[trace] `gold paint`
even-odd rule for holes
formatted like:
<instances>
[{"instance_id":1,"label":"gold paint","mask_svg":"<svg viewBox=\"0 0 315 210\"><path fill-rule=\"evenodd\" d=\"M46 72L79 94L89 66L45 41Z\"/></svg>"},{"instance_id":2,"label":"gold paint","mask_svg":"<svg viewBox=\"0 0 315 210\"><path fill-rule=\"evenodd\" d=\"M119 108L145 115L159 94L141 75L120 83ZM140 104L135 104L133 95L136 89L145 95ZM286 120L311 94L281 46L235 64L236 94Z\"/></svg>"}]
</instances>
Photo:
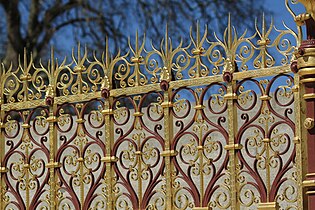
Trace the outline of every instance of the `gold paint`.
<instances>
[{"instance_id":1,"label":"gold paint","mask_svg":"<svg viewBox=\"0 0 315 210\"><path fill-rule=\"evenodd\" d=\"M114 156L108 157L110 156L106 156L106 157L101 158L101 161L107 163L114 163L118 161L118 158Z\"/></svg>"},{"instance_id":2,"label":"gold paint","mask_svg":"<svg viewBox=\"0 0 315 210\"><path fill-rule=\"evenodd\" d=\"M50 97L55 97L55 92L53 86L50 84L49 83L47 90L45 97L45 98Z\"/></svg>"},{"instance_id":3,"label":"gold paint","mask_svg":"<svg viewBox=\"0 0 315 210\"><path fill-rule=\"evenodd\" d=\"M299 85L294 85L291 90L293 91L291 92L298 92L299 90Z\"/></svg>"},{"instance_id":4,"label":"gold paint","mask_svg":"<svg viewBox=\"0 0 315 210\"><path fill-rule=\"evenodd\" d=\"M159 154L163 157L172 157L177 155L179 153L177 151L173 150L168 150L166 151L167 150L163 151Z\"/></svg>"},{"instance_id":5,"label":"gold paint","mask_svg":"<svg viewBox=\"0 0 315 210\"><path fill-rule=\"evenodd\" d=\"M228 145L224 146L224 149L227 150L240 150L244 147L240 144L231 144L233 145Z\"/></svg>"},{"instance_id":6,"label":"gold paint","mask_svg":"<svg viewBox=\"0 0 315 210\"><path fill-rule=\"evenodd\" d=\"M102 113L104 115L110 115L114 114L112 109L105 109L107 110L102 110L101 114Z\"/></svg>"},{"instance_id":7,"label":"gold paint","mask_svg":"<svg viewBox=\"0 0 315 210\"><path fill-rule=\"evenodd\" d=\"M74 72L77 73L81 73L85 71L87 69L83 66L75 66L74 68Z\"/></svg>"},{"instance_id":8,"label":"gold paint","mask_svg":"<svg viewBox=\"0 0 315 210\"><path fill-rule=\"evenodd\" d=\"M46 122L50 123L54 123L58 121L58 120L55 116L51 115L53 116L49 116L46 120Z\"/></svg>"},{"instance_id":9,"label":"gold paint","mask_svg":"<svg viewBox=\"0 0 315 210\"><path fill-rule=\"evenodd\" d=\"M267 95L264 95L260 96L260 98L262 101L266 101L271 100L271 97Z\"/></svg>"},{"instance_id":10,"label":"gold paint","mask_svg":"<svg viewBox=\"0 0 315 210\"><path fill-rule=\"evenodd\" d=\"M30 74L26 75L21 74L23 75L20 76L20 80L23 81L30 81L32 77L31 76Z\"/></svg>"},{"instance_id":11,"label":"gold paint","mask_svg":"<svg viewBox=\"0 0 315 210\"><path fill-rule=\"evenodd\" d=\"M76 122L79 124L83 124L85 121L85 119L79 118L75 120L77 121Z\"/></svg>"},{"instance_id":12,"label":"gold paint","mask_svg":"<svg viewBox=\"0 0 315 210\"><path fill-rule=\"evenodd\" d=\"M304 78L306 79L301 79L300 82L303 83L311 83L315 82L315 78Z\"/></svg>"},{"instance_id":13,"label":"gold paint","mask_svg":"<svg viewBox=\"0 0 315 210\"><path fill-rule=\"evenodd\" d=\"M28 124L22 124L22 128L27 129L31 128L32 127Z\"/></svg>"},{"instance_id":14,"label":"gold paint","mask_svg":"<svg viewBox=\"0 0 315 210\"><path fill-rule=\"evenodd\" d=\"M197 105L193 108L195 109L198 110L202 110L206 107L203 105L199 105L201 104Z\"/></svg>"},{"instance_id":15,"label":"gold paint","mask_svg":"<svg viewBox=\"0 0 315 210\"><path fill-rule=\"evenodd\" d=\"M137 151L136 150L135 155L137 155L141 156L142 154L142 152L141 151Z\"/></svg>"},{"instance_id":16,"label":"gold paint","mask_svg":"<svg viewBox=\"0 0 315 210\"><path fill-rule=\"evenodd\" d=\"M265 143L270 143L270 139L269 138L265 138L261 141Z\"/></svg>"},{"instance_id":17,"label":"gold paint","mask_svg":"<svg viewBox=\"0 0 315 210\"><path fill-rule=\"evenodd\" d=\"M4 173L6 173L8 170L6 166L0 166L0 209L5 209L6 204L8 203L7 199L5 199L5 195L7 190L4 178L5 178ZM4 135L5 123L3 122L4 112L0 106L0 159L2 163L4 156L5 152L4 147L5 149L5 140ZM0 98L2 95L2 87L0 87ZM1 71L2 69L0 66L0 74L1 76ZM0 103L1 106L2 102L2 100Z\"/></svg>"},{"instance_id":18,"label":"gold paint","mask_svg":"<svg viewBox=\"0 0 315 210\"><path fill-rule=\"evenodd\" d=\"M195 55L199 55L205 52L204 48L200 48L202 49L196 49L192 50L192 53Z\"/></svg>"},{"instance_id":19,"label":"gold paint","mask_svg":"<svg viewBox=\"0 0 315 210\"><path fill-rule=\"evenodd\" d=\"M58 119L54 114L57 108L56 104L53 104L49 109L49 116L46 120L49 124L49 163L46 164L46 166L49 170L49 199L50 209L57 209L58 200L57 196L58 184L58 177L56 171L57 169L61 167L61 163L57 162L55 156L56 156L57 148L57 131L56 124L58 121ZM54 86L51 86L51 93L54 92ZM52 66L53 64L53 56L52 58Z\"/></svg>"},{"instance_id":20,"label":"gold paint","mask_svg":"<svg viewBox=\"0 0 315 210\"><path fill-rule=\"evenodd\" d=\"M115 204L114 202L116 198L116 194L114 190L115 184L115 179L113 169L113 163L114 163L119 160L118 159L117 157L111 155L112 148L114 143L114 134L113 111L111 108L113 103L113 99L110 95L110 97L105 99L104 105L103 107L102 114L104 115L105 125L105 138L104 142L106 146L106 156L101 159L101 161L105 162L106 166L106 172L104 176L105 183L106 189L104 195L107 199L106 206L107 204L107 209L112 210L116 209L115 208ZM106 44L107 48L107 54L108 52L108 43Z\"/></svg>"},{"instance_id":21,"label":"gold paint","mask_svg":"<svg viewBox=\"0 0 315 210\"><path fill-rule=\"evenodd\" d=\"M298 137L294 137L293 141L295 145L296 144L300 144L301 143L301 139Z\"/></svg>"},{"instance_id":22,"label":"gold paint","mask_svg":"<svg viewBox=\"0 0 315 210\"><path fill-rule=\"evenodd\" d=\"M315 191L306 191L306 195L314 195L315 193Z\"/></svg>"},{"instance_id":23,"label":"gold paint","mask_svg":"<svg viewBox=\"0 0 315 210\"><path fill-rule=\"evenodd\" d=\"M23 168L28 169L30 168L30 165L28 164L23 164Z\"/></svg>"},{"instance_id":24,"label":"gold paint","mask_svg":"<svg viewBox=\"0 0 315 210\"><path fill-rule=\"evenodd\" d=\"M163 102L161 105L162 108L168 108L173 107L173 103L171 102Z\"/></svg>"},{"instance_id":25,"label":"gold paint","mask_svg":"<svg viewBox=\"0 0 315 210\"><path fill-rule=\"evenodd\" d=\"M227 87L227 95L232 97L228 97L227 101L228 121L228 131L229 135L228 144L224 146L224 150L225 149L229 151L229 166L228 173L230 181L230 192L231 208L232 210L236 210L240 209L240 204L238 196L239 184L237 181L237 176L234 175L239 173L239 170L237 166L238 163L236 150L242 148L242 145L238 144L235 144L235 139L238 128L237 121L237 111L235 97L236 82L234 79Z\"/></svg>"},{"instance_id":26,"label":"gold paint","mask_svg":"<svg viewBox=\"0 0 315 210\"><path fill-rule=\"evenodd\" d=\"M8 171L9 170L5 167L0 167L0 173L7 173Z\"/></svg>"},{"instance_id":27,"label":"gold paint","mask_svg":"<svg viewBox=\"0 0 315 210\"><path fill-rule=\"evenodd\" d=\"M311 99L315 99L315 93L308 93L310 94L305 94L303 95L303 99L307 100Z\"/></svg>"},{"instance_id":28,"label":"gold paint","mask_svg":"<svg viewBox=\"0 0 315 210\"><path fill-rule=\"evenodd\" d=\"M314 187L315 185L315 180L304 180L302 183L303 187Z\"/></svg>"},{"instance_id":29,"label":"gold paint","mask_svg":"<svg viewBox=\"0 0 315 210\"><path fill-rule=\"evenodd\" d=\"M234 74L235 80L262 76L260 77L268 76L280 73L286 73L290 72L289 66L284 66L282 67L275 67L263 69L246 71L247 72L235 72ZM184 80L170 81L170 88L178 88L184 86L206 85L213 82L219 82L223 81L221 75L216 76L211 76ZM136 94L145 93L151 91L159 91L160 89L159 84L149 84L145 86L135 87L129 87L122 89L118 89L110 90L110 96L117 97L123 95ZM88 101L95 98L101 98L100 90L96 92L83 94L60 96L54 98L55 104L72 103ZM19 102L16 103L2 104L1 107L4 111L8 111L12 109L18 109L16 110L34 108L40 106L45 106L45 101L42 99L40 99L35 101Z\"/></svg>"},{"instance_id":30,"label":"gold paint","mask_svg":"<svg viewBox=\"0 0 315 210\"><path fill-rule=\"evenodd\" d=\"M203 150L204 148L204 147L200 145L201 146L197 146L198 151L199 150Z\"/></svg>"},{"instance_id":31,"label":"gold paint","mask_svg":"<svg viewBox=\"0 0 315 210\"><path fill-rule=\"evenodd\" d=\"M310 129L314 128L315 122L314 123L315 120L312 118L306 118L304 122L304 126L305 128L310 130Z\"/></svg>"},{"instance_id":32,"label":"gold paint","mask_svg":"<svg viewBox=\"0 0 315 210\"><path fill-rule=\"evenodd\" d=\"M142 117L143 115L143 113L139 112L135 112L133 115L136 117Z\"/></svg>"},{"instance_id":33,"label":"gold paint","mask_svg":"<svg viewBox=\"0 0 315 210\"><path fill-rule=\"evenodd\" d=\"M103 100L104 104L102 112L105 123L105 155L100 160L106 164L106 171L104 177L105 192L102 196L106 199L107 204L106 209L112 210L117 208L116 203L118 194L113 166L119 159L111 154L115 139L113 118L117 110L113 111L113 101L115 97L144 94L150 92L161 92L159 81L164 80L169 82L169 90L163 92L163 99L155 105L162 107L164 116L162 124L164 128L164 150L159 154L164 158L165 168L162 177L164 186L159 189L164 196L165 209L175 209L176 195L181 186L177 188L176 171L172 160L179 153L171 147L174 136L174 123L172 111L175 107L171 99L173 89L202 86L217 83L223 84L222 72L228 72L233 73L233 80L231 84L227 84L227 93L217 96L227 101L228 117L227 127L229 136L228 144L223 147L229 151L229 167L226 172L231 194L229 209L240 209L239 191L240 185L237 176L239 169L236 150L243 150L243 145L234 143L238 129L236 104L239 96L235 92L237 81L250 78L259 78L290 73L289 63L295 46L288 45L288 49L281 51L278 47L286 40L282 37L288 35L293 36L293 41L299 42L300 36L290 29L278 30L278 35L271 40L269 35L274 26L272 21L267 27L264 16L262 20L262 28L258 30L257 21L255 25L257 36L249 36L245 33L239 36L233 27L229 16L228 25L221 40L215 34L215 41L208 43L209 47L205 48L207 40L207 28L202 35L198 23L195 37L190 29L190 47L183 47L182 43L174 47L167 33L167 29L159 50L152 46L152 50L144 49L146 38L140 44L138 33L136 33L135 47L128 40L130 55L110 55L108 48L108 39L106 38L106 51L99 60L94 54L92 60L87 58L87 48L81 56L80 45L77 50L77 57L72 52L72 60L67 64L65 60L58 64L54 59L53 51L47 68L42 65L35 67L31 56L29 64L24 53L24 65L19 61L20 66L17 70L1 68L0 105L0 156L2 161L4 156L5 141L3 133L5 127L2 122L6 111L17 110L30 110L40 106L46 107L44 97L54 97L54 104L49 109L49 117L44 117L49 126L49 163L45 164L49 171L49 195L50 209L58 209L58 179L56 171L62 165L55 160L58 143L57 138L57 125L58 120L56 116L57 106L66 103L78 103L82 104L93 99L101 99L101 90L107 88L110 92L110 97ZM296 131L294 141L296 147L297 183L301 182L305 169L304 161L305 146L302 141L306 137L301 132L303 113L299 112L306 107L300 100L303 87L299 88L299 76L314 74L314 68L305 68L314 64L315 60L311 59L306 63L300 59L299 66L304 68L295 77L295 84L292 88L295 97ZM83 131L84 119L79 118L77 137L75 141L80 151L74 163L79 165L79 170L74 173L83 175L85 160L82 154L82 149L88 141ZM206 107L201 100L195 105L196 113L193 129L200 141L210 128L202 117L201 113ZM263 102L261 122L267 132L273 118L266 106L271 97L263 94L260 98ZM139 146L145 134L139 123L140 118L145 114L135 109L135 123L133 140ZM195 163L203 165L213 160L203 154L205 147L199 142L195 146L199 158ZM0 209L4 209L6 202L3 198L6 190L3 174L8 170L3 165L0 169L1 189ZM124 152L132 152L136 155L137 169L141 172L145 167L141 159L145 152L133 150L129 148ZM268 51L271 47L284 58L281 66L273 66L278 63ZM200 183L200 202L204 200L204 175L201 167L199 171ZM267 159L271 156L269 152L272 139L265 137L263 141ZM85 196L83 180L80 176L79 199L81 203L85 202ZM142 183L141 174L137 174L139 180L137 193L139 197L139 208L142 201ZM276 203L259 204L259 209L276 209ZM302 191L298 189L299 196L298 207L303 204ZM23 162L18 164L24 166L23 170L30 170L31 166ZM23 143L26 151L30 143L26 137ZM68 80L61 81L62 73L66 72ZM191 207L196 210L212 209L209 207ZM26 173L22 179L31 180L30 173ZM313 78L306 78L300 82L314 82ZM312 56L315 52L307 50L305 56ZM151 54L160 57L159 61L150 58ZM30 125L22 124L23 130L30 129ZM117 83L117 87L112 90L113 78ZM35 82L45 78L45 82L41 85ZM16 81L11 84L10 77L17 77ZM28 207L30 196L28 191L26 198ZM239 72L235 72L236 66L234 61L238 63ZM270 172L267 168L266 177L270 179ZM242 48L242 44L247 44L248 48ZM297 21L307 18L300 16ZM247 66L255 66L250 71ZM219 47L222 51L214 52ZM66 116L60 115L59 120ZM271 188L268 183L268 193ZM208 63L204 65L205 58ZM27 132L23 131L25 138ZM97 65L97 71L93 71ZM183 75L189 75L185 79ZM261 157L263 153L256 156Z\"/></svg>"},{"instance_id":34,"label":"gold paint","mask_svg":"<svg viewBox=\"0 0 315 210\"><path fill-rule=\"evenodd\" d=\"M61 167L61 163L57 162L49 162L51 163L47 163L46 166L48 168L60 168Z\"/></svg>"},{"instance_id":35,"label":"gold paint","mask_svg":"<svg viewBox=\"0 0 315 210\"><path fill-rule=\"evenodd\" d=\"M232 100L230 99L234 100L238 99L238 96L234 93L229 93L225 95L224 94L224 99L228 100Z\"/></svg>"},{"instance_id":36,"label":"gold paint","mask_svg":"<svg viewBox=\"0 0 315 210\"><path fill-rule=\"evenodd\" d=\"M259 203L258 208L258 210L278 210L279 208L279 204L276 202L269 202L265 203Z\"/></svg>"},{"instance_id":37,"label":"gold paint","mask_svg":"<svg viewBox=\"0 0 315 210\"><path fill-rule=\"evenodd\" d=\"M140 57L135 57L131 58L131 62L136 63L140 63L144 60L143 59L140 55Z\"/></svg>"},{"instance_id":38,"label":"gold paint","mask_svg":"<svg viewBox=\"0 0 315 210\"><path fill-rule=\"evenodd\" d=\"M315 173L307 173L306 176L307 177L315 176Z\"/></svg>"},{"instance_id":39,"label":"gold paint","mask_svg":"<svg viewBox=\"0 0 315 210\"><path fill-rule=\"evenodd\" d=\"M159 154L164 158L165 164L165 184L166 188L164 192L165 196L164 200L165 204L165 209L174 210L175 208L173 202L175 202L176 198L176 196L174 186L175 181L176 177L174 176L173 169L174 167L171 158L177 155L178 152L170 149L171 147L173 136L173 116L171 112L171 108L173 107L172 100L171 102L170 98L172 94L172 90L170 88L169 90L163 92L164 99L165 100L161 103L165 105L163 107L162 105L164 117L164 137L165 141L164 145L165 149ZM168 48L168 42L166 41L166 46L164 47ZM168 39L168 35L166 32L166 39L167 41Z\"/></svg>"},{"instance_id":40,"label":"gold paint","mask_svg":"<svg viewBox=\"0 0 315 210\"><path fill-rule=\"evenodd\" d=\"M315 68L313 67L306 67L304 68L300 70L299 70L298 74L301 76L304 76L311 75L315 74ZM315 65L315 61L314 64L310 64L313 65ZM307 65L310 63L305 64Z\"/></svg>"},{"instance_id":41,"label":"gold paint","mask_svg":"<svg viewBox=\"0 0 315 210\"><path fill-rule=\"evenodd\" d=\"M306 9L307 14L311 15L314 20L315 20L315 4L313 0L298 0L299 2L303 4Z\"/></svg>"},{"instance_id":42,"label":"gold paint","mask_svg":"<svg viewBox=\"0 0 315 210\"><path fill-rule=\"evenodd\" d=\"M302 130L304 130L302 126L303 110L301 109L305 108L305 101L301 99L301 96L304 91L304 88L302 84L300 87L299 85L298 91L294 92L294 98L297 100L294 102L295 124L295 136L293 140L295 144L296 150L296 168L297 176L296 183L298 187L297 188L297 206L301 209L303 208L304 202L304 193L302 185L303 177L305 173L306 168L306 162L308 162L304 159L306 155L306 145L305 141L302 140L307 138L305 136L305 131L303 135ZM300 84L300 78L298 74L294 74L294 84L297 84L296 85Z\"/></svg>"}]
</instances>

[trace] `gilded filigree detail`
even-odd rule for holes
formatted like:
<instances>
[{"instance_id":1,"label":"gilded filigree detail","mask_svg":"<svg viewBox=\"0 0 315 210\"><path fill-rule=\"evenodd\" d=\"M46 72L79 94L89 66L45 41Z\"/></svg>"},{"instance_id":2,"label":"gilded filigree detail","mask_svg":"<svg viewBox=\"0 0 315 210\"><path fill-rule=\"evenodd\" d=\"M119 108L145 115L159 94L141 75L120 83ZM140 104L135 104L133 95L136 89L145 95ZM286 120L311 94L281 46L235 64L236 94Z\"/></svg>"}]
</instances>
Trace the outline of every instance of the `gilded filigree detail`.
<instances>
[{"instance_id":1,"label":"gilded filigree detail","mask_svg":"<svg viewBox=\"0 0 315 210\"><path fill-rule=\"evenodd\" d=\"M254 208L272 197L283 208L298 208L300 188L297 184L302 182L296 170L302 167L294 158L294 151L301 152L300 143L297 139L303 139L298 126L294 128L293 102L300 104L298 83L289 74L289 64L294 58L302 35L300 27L296 32L284 24L281 30L276 28L272 19L268 25L263 15L261 25L256 20L253 33L246 31L240 33L234 28L230 16L222 36L208 34L207 26L202 30L197 22L195 33L191 27L187 44L181 41L175 46L166 29L164 39L156 45L148 46L146 37L141 38L136 34L134 43L129 39L126 54L119 52L115 55L110 54L107 38L105 51L98 57L95 52L91 57L86 47L82 50L80 45L73 51L70 60L55 60L53 49L48 62L35 65L31 53L25 52L17 67L2 65L0 69L1 140L4 150L1 171L1 206L9 206L14 203L14 193L23 199L15 199L27 208L39 201L43 210L53 206L58 209L143 209L154 210L172 207L176 210L209 208L222 209L235 208L236 204L243 208ZM307 13L294 17L299 26L314 15L306 0L301 1L307 8ZM307 118L303 125L309 129L314 127L314 119ZM46 154L49 161L35 154L38 150ZM282 185L277 190L274 186L274 180ZM37 194L32 198L37 189L44 191ZM289 132L282 131L287 125ZM291 135L296 137L294 144Z\"/></svg>"}]
</instances>

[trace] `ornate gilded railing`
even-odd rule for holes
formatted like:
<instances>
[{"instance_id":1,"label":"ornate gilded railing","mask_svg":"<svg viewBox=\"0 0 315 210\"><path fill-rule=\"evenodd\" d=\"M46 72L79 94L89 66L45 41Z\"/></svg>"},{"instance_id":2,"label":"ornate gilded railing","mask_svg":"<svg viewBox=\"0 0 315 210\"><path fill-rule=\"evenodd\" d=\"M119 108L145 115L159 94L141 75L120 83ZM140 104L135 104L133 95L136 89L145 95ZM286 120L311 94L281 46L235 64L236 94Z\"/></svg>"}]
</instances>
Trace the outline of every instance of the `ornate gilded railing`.
<instances>
[{"instance_id":1,"label":"ornate gilded railing","mask_svg":"<svg viewBox=\"0 0 315 210\"><path fill-rule=\"evenodd\" d=\"M30 57L25 56L17 68L1 66L0 102L1 106L1 147L1 190L0 209L240 209L303 209L303 199L302 180L304 176L302 158L303 150L301 124L304 109L299 86L299 75L291 72L290 65L302 40L301 28L291 29L284 24L281 29L275 28L273 22L267 23L263 16L261 24L256 23L252 34L245 32L239 35L229 19L222 38L207 33L207 27L201 32L198 24L195 32L190 31L190 43L174 45L166 32L159 46L146 47L147 38L136 35L134 46L129 40L129 53L111 55L106 44L105 52L98 56L94 52L91 56L86 48L77 47L77 56L73 51L71 60L57 61L52 50L49 63L36 65Z\"/></svg>"}]
</instances>

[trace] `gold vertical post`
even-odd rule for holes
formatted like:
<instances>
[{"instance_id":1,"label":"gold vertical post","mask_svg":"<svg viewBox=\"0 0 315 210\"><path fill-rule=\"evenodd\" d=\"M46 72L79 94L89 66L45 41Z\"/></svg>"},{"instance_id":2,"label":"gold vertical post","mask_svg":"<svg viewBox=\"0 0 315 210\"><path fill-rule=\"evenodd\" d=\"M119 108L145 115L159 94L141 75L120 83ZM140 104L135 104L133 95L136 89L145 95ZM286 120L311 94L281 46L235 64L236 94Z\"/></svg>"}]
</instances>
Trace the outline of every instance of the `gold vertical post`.
<instances>
[{"instance_id":1,"label":"gold vertical post","mask_svg":"<svg viewBox=\"0 0 315 210\"><path fill-rule=\"evenodd\" d=\"M5 195L6 190L5 185L3 173L7 172L6 171L6 167L2 165L3 163L4 156L5 152L5 140L3 132L4 128L4 124L3 120L4 116L4 112L1 108L2 102L2 91L1 91L0 100L0 162L1 160L0 165L0 209L4 209L5 203L4 197ZM1 88L0 89L1 90Z\"/></svg>"},{"instance_id":2,"label":"gold vertical post","mask_svg":"<svg viewBox=\"0 0 315 210\"><path fill-rule=\"evenodd\" d=\"M2 80L0 83L0 162L1 160L0 165L1 169L2 169L3 168L2 163L3 163L5 139L4 138L3 132L4 124L3 120L4 114L2 110L3 97ZM0 174L0 209L4 209L4 201L3 199L5 191L3 184L4 185L3 177L1 172L3 171L1 170ZM0 67L0 76L3 76L4 74L4 69L2 64Z\"/></svg>"},{"instance_id":3,"label":"gold vertical post","mask_svg":"<svg viewBox=\"0 0 315 210\"><path fill-rule=\"evenodd\" d=\"M173 54L172 53L172 45L169 41L168 31L168 27L166 26L165 36L164 41L165 39L164 45L165 55L163 59L164 65L161 74L160 83L160 87L164 94L164 99L161 105L163 109L164 119L164 150L160 155L164 157L165 165L165 182L166 186L165 199L166 199L165 204L165 209L170 209L170 210L174 209L174 203L173 180L173 174L174 170L172 166L172 156L176 156L176 151L171 149L173 138L173 116L171 113L172 102L171 100L172 90L169 86L170 81L176 78L172 78L171 67L171 62Z\"/></svg>"},{"instance_id":4,"label":"gold vertical post","mask_svg":"<svg viewBox=\"0 0 315 210\"><path fill-rule=\"evenodd\" d=\"M304 177L306 173L306 169L305 164L307 161L305 160L306 156L306 144L301 141L306 139L305 132L303 135L302 129L303 131L302 124L303 126L302 120L305 116L305 102L301 99L301 95L303 95L304 89L303 91L304 87L299 85L300 81L299 75L295 73L294 78L294 83L295 85L293 89L294 93L294 97L295 101L294 100L295 126L295 134L294 141L296 148L296 160L297 182L297 186L299 186L297 194L298 194L297 201L297 206L302 207L304 202L303 195L303 189L302 184Z\"/></svg>"},{"instance_id":5,"label":"gold vertical post","mask_svg":"<svg viewBox=\"0 0 315 210\"><path fill-rule=\"evenodd\" d=\"M113 112L112 111L111 106L113 102L113 97L107 97L109 98L105 98L104 108L102 112L104 116L105 124L105 150L106 148L105 154L106 152L104 159L103 157L103 162L105 162L106 170L104 178L107 186L107 209L110 210L114 209L114 194L113 196L114 190L113 191L114 185L114 179L115 179L112 168L113 163L116 161L116 158L111 154L112 148L114 141L114 125L112 117Z\"/></svg>"},{"instance_id":6,"label":"gold vertical post","mask_svg":"<svg viewBox=\"0 0 315 210\"><path fill-rule=\"evenodd\" d=\"M237 97L234 92L234 91L236 83L234 80L229 84L227 86L227 94L225 98L226 98L228 107L228 127L229 139L229 143L228 147L225 148L228 149L229 155L230 180L231 186L230 184L231 200L231 209L235 210L239 209L238 195L237 192L238 192L237 177L238 172L237 171L237 160L236 149L239 149L239 145L235 145L235 137L237 130L237 114L235 105L235 101Z\"/></svg>"},{"instance_id":7,"label":"gold vertical post","mask_svg":"<svg viewBox=\"0 0 315 210\"><path fill-rule=\"evenodd\" d=\"M56 113L57 109L57 105L54 101L55 94L56 92L55 87L56 89L55 82L56 78L54 76L55 71L56 71L54 54L53 47L51 50L51 55L50 66L48 66L48 70L50 74L49 77L50 84L49 84L46 92L45 101L46 104L49 108L49 115L46 120L49 125L49 162L46 167L48 168L49 172L49 184L50 188L49 193L49 199L50 209L58 209L57 191L57 187L58 179L56 172L57 168L60 167L60 163L56 161L57 143L57 130L56 126L57 120Z\"/></svg>"},{"instance_id":8,"label":"gold vertical post","mask_svg":"<svg viewBox=\"0 0 315 210\"><path fill-rule=\"evenodd\" d=\"M237 113L235 104L235 100L237 100L237 96L234 92L236 87L236 80L233 79L233 73L236 71L235 56L233 49L235 44L233 41L233 28L231 23L231 19L230 14L228 19L227 36L227 42L226 47L227 45L226 54L227 52L226 58L227 57L223 71L223 79L227 85L227 92L224 98L227 100L228 118L228 135L229 133L228 145L225 146L225 149L228 150L229 158L229 166L230 182L231 204L231 209L235 210L239 209L238 194L237 195L238 189L237 178L238 174L237 169L237 157L236 150L241 149L241 145L235 144L235 138L237 131Z\"/></svg>"},{"instance_id":9,"label":"gold vertical post","mask_svg":"<svg viewBox=\"0 0 315 210\"><path fill-rule=\"evenodd\" d=\"M57 181L57 176L55 171L58 166L59 168L59 164L58 164L55 159L55 155L57 148L57 135L56 124L57 120L55 115L56 105L57 104L52 104L54 105L49 107L49 118L48 116L47 121L49 124L49 148L50 152L49 157L49 162L47 166L49 170L49 181L50 189L49 193L50 203L50 209L57 209L57 200L56 191L57 191L56 187Z\"/></svg>"},{"instance_id":10,"label":"gold vertical post","mask_svg":"<svg viewBox=\"0 0 315 210\"><path fill-rule=\"evenodd\" d=\"M164 121L165 149L163 152L164 159L165 163L165 167L166 193L166 209L174 209L173 198L172 183L172 174L173 170L171 161L171 157L175 154L174 150L172 153L171 147L173 134L173 117L171 113L171 110L172 102L170 101L171 91L173 90L169 89L164 91L164 100L162 104L162 106L164 113Z\"/></svg>"}]
</instances>

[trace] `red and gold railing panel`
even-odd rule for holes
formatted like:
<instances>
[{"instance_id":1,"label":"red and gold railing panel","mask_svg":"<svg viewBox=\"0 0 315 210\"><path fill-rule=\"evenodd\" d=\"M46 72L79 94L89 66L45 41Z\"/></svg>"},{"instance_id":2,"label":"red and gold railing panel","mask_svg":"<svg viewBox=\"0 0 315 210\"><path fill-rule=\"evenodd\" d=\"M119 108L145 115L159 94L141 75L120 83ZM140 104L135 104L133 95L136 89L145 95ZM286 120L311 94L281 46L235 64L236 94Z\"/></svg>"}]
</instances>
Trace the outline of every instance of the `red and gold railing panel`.
<instances>
[{"instance_id":1,"label":"red and gold railing panel","mask_svg":"<svg viewBox=\"0 0 315 210\"><path fill-rule=\"evenodd\" d=\"M306 133L303 127L306 109L302 96L309 102L314 96L310 93L304 94L304 88L299 84L311 81L304 71L298 73L299 63L293 62L309 50L297 49L302 39L302 28L292 29L285 25L275 28L273 21L256 21L251 32L237 33L229 16L227 27L222 36L208 33L207 28L201 29L197 23L196 31L190 30L190 40L186 43L182 42L176 43L169 38L167 30L161 42L148 45L146 37L136 34L134 45L129 39L129 48L127 53L110 54L107 42L105 51L99 54L90 52L79 45L69 60L58 61L52 52L49 62L37 64L25 54L17 68L1 66L0 105L0 159L0 209L152 209L184 209L303 209L307 204L304 194L304 187L313 187L312 180L305 180L307 169L304 159L307 147ZM291 8L294 2L284 1L299 26L311 15L295 16ZM311 130L312 122L309 118L305 123Z\"/></svg>"}]
</instances>

